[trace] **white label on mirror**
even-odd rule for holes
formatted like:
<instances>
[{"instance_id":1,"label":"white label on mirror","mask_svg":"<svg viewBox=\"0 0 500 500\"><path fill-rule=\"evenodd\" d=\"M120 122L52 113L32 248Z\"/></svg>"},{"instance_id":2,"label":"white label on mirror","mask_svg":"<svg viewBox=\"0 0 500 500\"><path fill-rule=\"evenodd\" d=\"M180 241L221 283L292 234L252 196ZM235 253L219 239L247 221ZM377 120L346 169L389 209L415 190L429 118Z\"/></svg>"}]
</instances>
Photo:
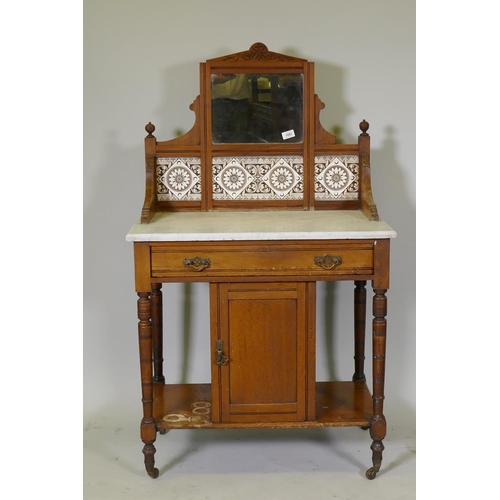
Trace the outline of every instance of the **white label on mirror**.
<instances>
[{"instance_id":1,"label":"white label on mirror","mask_svg":"<svg viewBox=\"0 0 500 500\"><path fill-rule=\"evenodd\" d=\"M283 140L286 140L295 137L295 134L293 129L291 130L290 130L283 132L282 133Z\"/></svg>"}]
</instances>

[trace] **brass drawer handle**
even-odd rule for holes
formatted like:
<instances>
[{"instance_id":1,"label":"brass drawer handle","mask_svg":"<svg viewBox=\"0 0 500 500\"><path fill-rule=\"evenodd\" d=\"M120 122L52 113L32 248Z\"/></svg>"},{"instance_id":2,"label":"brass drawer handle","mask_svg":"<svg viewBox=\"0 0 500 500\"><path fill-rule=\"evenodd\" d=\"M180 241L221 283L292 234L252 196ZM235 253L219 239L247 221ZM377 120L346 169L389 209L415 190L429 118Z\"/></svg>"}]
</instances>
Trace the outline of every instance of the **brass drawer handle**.
<instances>
[{"instance_id":1,"label":"brass drawer handle","mask_svg":"<svg viewBox=\"0 0 500 500\"><path fill-rule=\"evenodd\" d=\"M315 264L327 270L333 269L333 268L342 263L342 259L341 256L334 256L327 254L326 254L322 257L315 257L314 260Z\"/></svg>"},{"instance_id":2,"label":"brass drawer handle","mask_svg":"<svg viewBox=\"0 0 500 500\"><path fill-rule=\"evenodd\" d=\"M197 272L200 272L209 267L210 267L211 263L210 259L208 258L202 258L197 256L191 259L185 258L183 262L185 266L188 267Z\"/></svg>"}]
</instances>

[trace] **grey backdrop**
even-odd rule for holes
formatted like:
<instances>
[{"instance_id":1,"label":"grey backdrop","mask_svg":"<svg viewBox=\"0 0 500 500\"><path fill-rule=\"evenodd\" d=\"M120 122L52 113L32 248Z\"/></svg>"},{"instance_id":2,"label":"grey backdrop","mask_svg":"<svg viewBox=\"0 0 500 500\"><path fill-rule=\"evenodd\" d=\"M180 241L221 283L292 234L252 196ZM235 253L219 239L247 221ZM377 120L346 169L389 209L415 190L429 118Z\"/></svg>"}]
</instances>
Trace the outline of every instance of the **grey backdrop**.
<instances>
[{"instance_id":1,"label":"grey backdrop","mask_svg":"<svg viewBox=\"0 0 500 500\"><path fill-rule=\"evenodd\" d=\"M195 117L188 107L199 93L199 61L246 49L259 40L271 50L305 58L316 63L316 92L327 106L320 117L325 128L341 126L340 138L345 142L357 141L359 121L368 120L372 142L372 187L380 215L399 233L392 246L391 288L388 293L388 348L386 386L386 415L392 433L414 433L415 418L415 6L413 1L385 0L377 1L311 0L307 2L255 0L251 2L173 0L85 0L84 9L84 423L126 412L141 416L141 402L137 338L136 297L134 290L132 244L125 241L126 233L141 213L144 190L143 128L148 121L155 123L158 141L173 138L177 129L188 131ZM165 286L165 318L170 332L165 344L165 373L169 381L209 381L208 292L206 284ZM352 282L318 286L318 378L349 379L352 374Z\"/></svg>"}]
</instances>

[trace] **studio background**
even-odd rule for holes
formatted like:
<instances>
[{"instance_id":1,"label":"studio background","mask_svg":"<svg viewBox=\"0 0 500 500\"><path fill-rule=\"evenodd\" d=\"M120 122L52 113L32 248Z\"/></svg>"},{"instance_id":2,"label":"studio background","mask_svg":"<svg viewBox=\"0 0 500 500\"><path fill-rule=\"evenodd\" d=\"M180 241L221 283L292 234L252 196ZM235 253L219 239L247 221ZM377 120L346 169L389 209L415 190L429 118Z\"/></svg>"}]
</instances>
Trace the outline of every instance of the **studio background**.
<instances>
[{"instance_id":1,"label":"studio background","mask_svg":"<svg viewBox=\"0 0 500 500\"><path fill-rule=\"evenodd\" d=\"M125 235L140 215L144 194L144 126L151 120L158 140L168 140L192 128L195 114L188 108L199 93L199 62L227 54L247 50L254 42L263 42L269 50L306 59L315 63L315 91L326 106L320 116L324 128L340 127L340 139L347 143L357 142L359 124L364 118L370 123L372 180L373 195L381 217L399 233L391 247L391 285L388 294L388 322L385 413L391 434L410 437L415 431L415 14L414 1L384 0L375 2L368 0L349 1L329 0L289 1L159 0L85 0L84 13L84 424L119 421L125 415L137 420L137 451L140 455L139 423L142 413L137 331L137 315L133 268L133 244L125 241ZM168 382L208 382L210 374L209 355L208 284L180 284L164 286L164 320L166 328L164 372ZM354 370L352 312L353 282L318 284L317 325L317 379L350 379ZM371 385L371 343L367 342L366 375ZM371 310L368 306L367 340L370 339Z\"/></svg>"}]
</instances>

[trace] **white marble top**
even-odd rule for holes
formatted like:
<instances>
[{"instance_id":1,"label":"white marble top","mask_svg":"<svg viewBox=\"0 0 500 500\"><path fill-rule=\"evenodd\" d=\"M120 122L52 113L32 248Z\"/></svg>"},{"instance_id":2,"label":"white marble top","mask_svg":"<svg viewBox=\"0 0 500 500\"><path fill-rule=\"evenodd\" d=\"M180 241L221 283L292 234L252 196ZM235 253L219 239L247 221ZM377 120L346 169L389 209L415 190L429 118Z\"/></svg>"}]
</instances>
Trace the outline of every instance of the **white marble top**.
<instances>
[{"instance_id":1,"label":"white marble top","mask_svg":"<svg viewBox=\"0 0 500 500\"><path fill-rule=\"evenodd\" d=\"M371 222L360 210L334 210L330 211L242 211L220 212L157 212L149 224L141 224L139 220L131 229L126 237L127 241L219 241L244 240L293 240L316 239L367 239L396 238L396 233L385 221Z\"/></svg>"}]
</instances>

